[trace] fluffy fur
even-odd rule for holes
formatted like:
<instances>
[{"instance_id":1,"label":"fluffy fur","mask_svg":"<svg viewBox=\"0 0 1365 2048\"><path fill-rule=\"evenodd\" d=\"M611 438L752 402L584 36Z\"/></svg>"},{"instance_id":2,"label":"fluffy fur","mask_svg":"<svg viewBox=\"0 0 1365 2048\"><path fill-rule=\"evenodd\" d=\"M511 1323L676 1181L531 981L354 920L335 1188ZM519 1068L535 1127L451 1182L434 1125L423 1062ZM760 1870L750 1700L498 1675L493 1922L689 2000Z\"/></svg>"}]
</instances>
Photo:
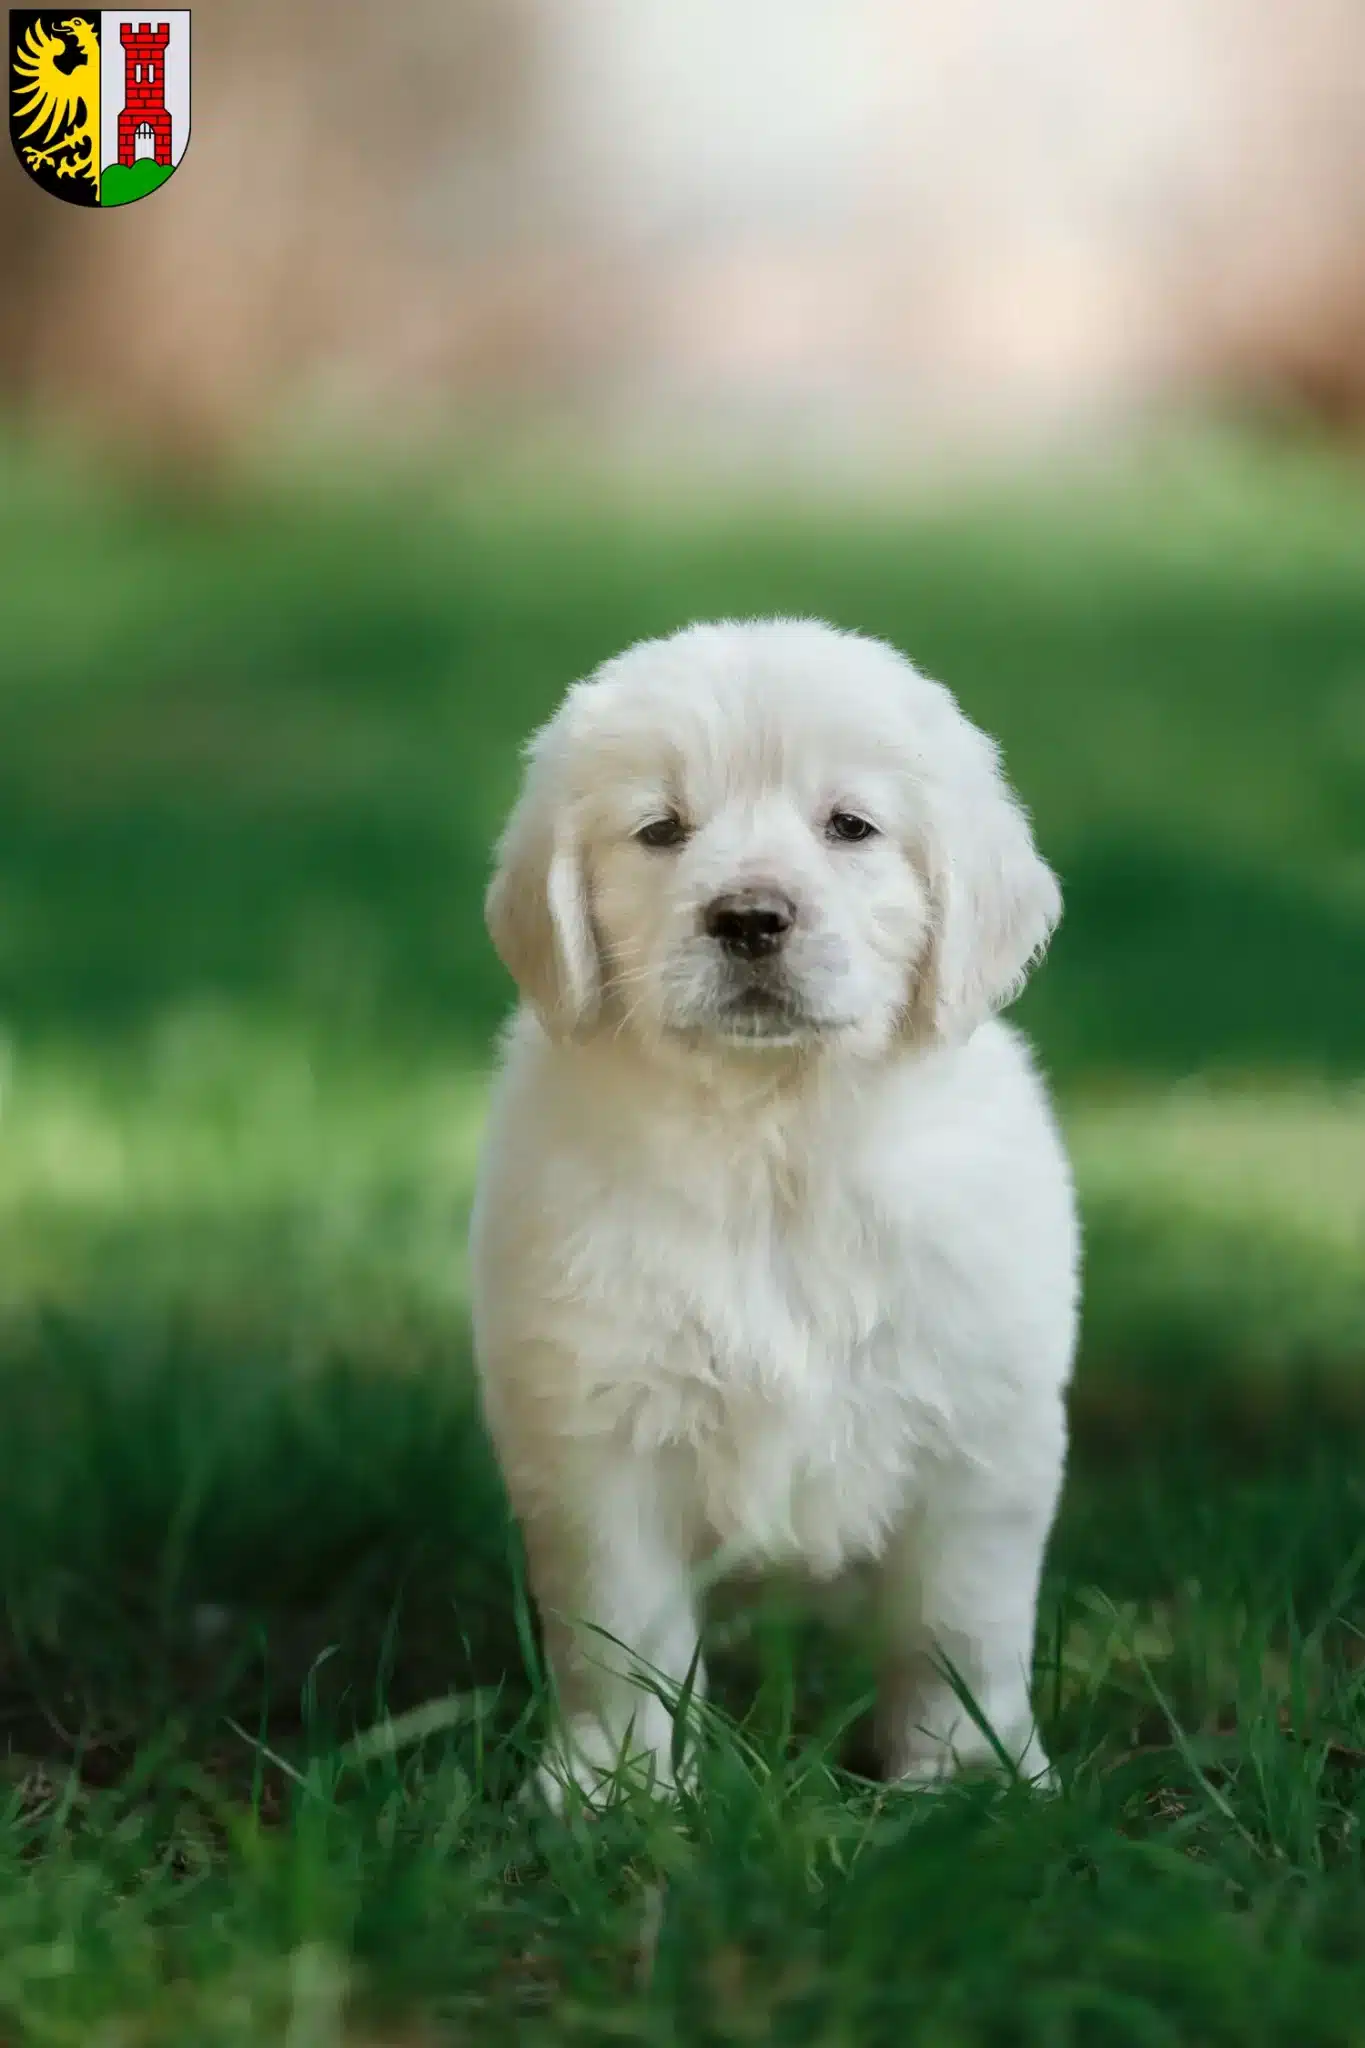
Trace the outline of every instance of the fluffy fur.
<instances>
[{"instance_id":1,"label":"fluffy fur","mask_svg":"<svg viewBox=\"0 0 1365 2048\"><path fill-rule=\"evenodd\" d=\"M991 1014L1014 996L1060 914L1060 896L985 735L892 647L814 622L704 625L636 646L575 687L531 744L524 786L503 836L486 909L494 943L522 991L492 1102L472 1227L473 1320L487 1416L524 1537L562 1714L542 1778L551 1793L571 1775L589 1794L627 1758L667 1785L674 1733L665 1697L694 1671L699 1581L727 1566L796 1565L820 1579L869 1574L881 1636L880 1738L888 1774L920 1780L997 1752L961 1699L964 1684L999 1743L1030 1777L1046 1772L1028 1700L1039 1569L1063 1470L1079 1256L1070 1175L1045 1094L1019 1037Z\"/></svg>"}]
</instances>

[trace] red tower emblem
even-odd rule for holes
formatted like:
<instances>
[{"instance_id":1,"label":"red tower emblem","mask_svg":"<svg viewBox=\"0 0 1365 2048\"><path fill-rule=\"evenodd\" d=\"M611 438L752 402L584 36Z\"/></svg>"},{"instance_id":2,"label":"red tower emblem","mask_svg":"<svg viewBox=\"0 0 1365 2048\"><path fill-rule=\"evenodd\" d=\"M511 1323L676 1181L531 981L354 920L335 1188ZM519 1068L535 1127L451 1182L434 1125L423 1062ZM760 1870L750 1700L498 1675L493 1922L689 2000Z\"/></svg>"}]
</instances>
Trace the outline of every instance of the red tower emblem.
<instances>
[{"instance_id":1,"label":"red tower emblem","mask_svg":"<svg viewBox=\"0 0 1365 2048\"><path fill-rule=\"evenodd\" d=\"M151 155L158 166L172 165L172 117L165 104L165 52L171 31L169 22L132 24L126 22L119 24L125 68L124 106L118 117L118 163L131 167L140 155Z\"/></svg>"}]
</instances>

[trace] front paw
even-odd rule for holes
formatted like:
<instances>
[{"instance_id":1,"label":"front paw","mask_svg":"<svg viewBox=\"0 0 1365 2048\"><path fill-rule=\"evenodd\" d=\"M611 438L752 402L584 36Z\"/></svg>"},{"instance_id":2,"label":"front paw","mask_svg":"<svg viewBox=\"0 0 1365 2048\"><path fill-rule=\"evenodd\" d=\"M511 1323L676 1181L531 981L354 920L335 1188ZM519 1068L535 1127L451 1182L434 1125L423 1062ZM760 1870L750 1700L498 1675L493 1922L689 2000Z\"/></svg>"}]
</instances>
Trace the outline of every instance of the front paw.
<instances>
[{"instance_id":1,"label":"front paw","mask_svg":"<svg viewBox=\"0 0 1365 2048\"><path fill-rule=\"evenodd\" d=\"M597 1723L575 1725L549 1746L527 1787L528 1794L544 1803L553 1813L560 1814L578 1804L598 1813L619 1800L645 1793L662 1799L673 1797L677 1786L670 1749L632 1745L629 1738L613 1742Z\"/></svg>"},{"instance_id":2,"label":"front paw","mask_svg":"<svg viewBox=\"0 0 1365 2048\"><path fill-rule=\"evenodd\" d=\"M889 1781L913 1789L940 1789L961 1773L989 1771L1009 1776L1041 1793L1056 1793L1060 1781L1031 1725L995 1742L971 1722L955 1727L950 1735L939 1736L918 1727L888 1749L886 1760Z\"/></svg>"}]
</instances>

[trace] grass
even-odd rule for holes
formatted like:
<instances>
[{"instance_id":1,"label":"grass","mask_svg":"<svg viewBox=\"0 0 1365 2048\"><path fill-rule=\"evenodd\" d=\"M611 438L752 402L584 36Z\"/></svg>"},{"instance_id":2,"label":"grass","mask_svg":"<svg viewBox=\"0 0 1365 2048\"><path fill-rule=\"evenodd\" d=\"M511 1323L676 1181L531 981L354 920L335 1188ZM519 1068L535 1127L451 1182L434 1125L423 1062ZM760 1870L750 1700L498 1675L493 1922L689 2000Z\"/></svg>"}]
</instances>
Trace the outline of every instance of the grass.
<instances>
[{"instance_id":1,"label":"grass","mask_svg":"<svg viewBox=\"0 0 1365 2048\"><path fill-rule=\"evenodd\" d=\"M0 505L0 1595L0 2043L411 2048L453 2040L1354 2044L1362 2039L1360 1820L1365 1809L1365 1096L1365 484L1314 453L1211 448L1090 489L1080 508L1046 492L942 509L569 505L500 489L495 479L170 506L14 448ZM814 610L901 640L999 733L1069 895L1055 954L1019 1010L1058 1086L1086 1212L1089 1276L1074 1461L1043 1602L1038 1699L1065 1789L1044 1802L1006 1784L907 1799L858 1775L862 1661L775 1595L718 1642L719 1704L699 1797L680 1814L628 1805L597 1823L552 1823L515 1799L544 1718L514 1547L470 1395L461 1244L490 1038L508 995L481 933L477 898L520 741L568 678L631 637L706 611Z\"/></svg>"}]
</instances>

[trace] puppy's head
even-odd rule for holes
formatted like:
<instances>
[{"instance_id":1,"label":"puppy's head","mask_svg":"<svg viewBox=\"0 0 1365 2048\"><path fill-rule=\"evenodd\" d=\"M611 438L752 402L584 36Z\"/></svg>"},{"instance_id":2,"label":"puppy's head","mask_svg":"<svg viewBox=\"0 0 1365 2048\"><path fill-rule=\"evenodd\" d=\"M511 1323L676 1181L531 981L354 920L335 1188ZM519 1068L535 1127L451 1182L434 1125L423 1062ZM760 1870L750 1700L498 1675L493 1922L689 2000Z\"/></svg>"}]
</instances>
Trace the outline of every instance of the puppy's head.
<instances>
[{"instance_id":1,"label":"puppy's head","mask_svg":"<svg viewBox=\"0 0 1365 2048\"><path fill-rule=\"evenodd\" d=\"M902 1035L931 1041L961 1037L1016 994L1061 913L1057 881L1035 850L1026 818L1001 776L996 747L962 715L951 696L887 645L809 621L703 625L631 649L576 686L530 745L526 781L502 839L486 911L499 954L552 1035L626 1029L643 1039L757 1050L827 1043L876 1054Z\"/></svg>"}]
</instances>

